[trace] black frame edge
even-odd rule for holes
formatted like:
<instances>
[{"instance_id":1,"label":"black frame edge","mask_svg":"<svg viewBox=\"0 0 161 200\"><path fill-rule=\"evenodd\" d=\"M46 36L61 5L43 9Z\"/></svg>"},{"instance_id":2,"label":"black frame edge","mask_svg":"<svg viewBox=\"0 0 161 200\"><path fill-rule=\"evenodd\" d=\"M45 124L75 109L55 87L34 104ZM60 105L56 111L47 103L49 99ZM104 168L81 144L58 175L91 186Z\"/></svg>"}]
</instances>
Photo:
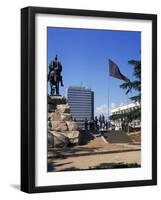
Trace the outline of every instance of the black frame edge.
<instances>
[{"instance_id":1,"label":"black frame edge","mask_svg":"<svg viewBox=\"0 0 161 200\"><path fill-rule=\"evenodd\" d=\"M152 160L152 176L153 184L156 185L157 185L157 15L153 15L152 22Z\"/></svg>"},{"instance_id":2,"label":"black frame edge","mask_svg":"<svg viewBox=\"0 0 161 200\"><path fill-rule=\"evenodd\" d=\"M32 10L29 6L25 8L21 9L21 190L28 193L32 193L34 191L35 183L35 126L35 86L34 88L35 82L35 39L34 32L35 28L34 17Z\"/></svg>"},{"instance_id":3,"label":"black frame edge","mask_svg":"<svg viewBox=\"0 0 161 200\"><path fill-rule=\"evenodd\" d=\"M111 11L99 10L95 10L77 9L62 8L52 7L45 7L27 6L29 7L24 7L31 10L35 13L48 14L60 14L65 15L82 16L87 16L102 17L106 17L113 18L111 17L118 18L131 19L135 19L152 20L154 16L155 19L156 14L142 13L125 12Z\"/></svg>"},{"instance_id":4,"label":"black frame edge","mask_svg":"<svg viewBox=\"0 0 161 200\"><path fill-rule=\"evenodd\" d=\"M36 193L53 192L57 192L74 191L87 190L104 189L116 188L133 187L148 186L157 185L152 181L154 180L140 180L138 181L131 181L115 182L95 183L79 184L69 185L51 186L47 186L35 187L33 191L31 192Z\"/></svg>"},{"instance_id":5,"label":"black frame edge","mask_svg":"<svg viewBox=\"0 0 161 200\"><path fill-rule=\"evenodd\" d=\"M28 160L28 155L29 157L28 150L28 142L29 144L28 135L28 9L26 8L22 9L21 10L21 190L25 192L28 192L29 184L28 175L29 177L28 168L29 165Z\"/></svg>"}]
</instances>

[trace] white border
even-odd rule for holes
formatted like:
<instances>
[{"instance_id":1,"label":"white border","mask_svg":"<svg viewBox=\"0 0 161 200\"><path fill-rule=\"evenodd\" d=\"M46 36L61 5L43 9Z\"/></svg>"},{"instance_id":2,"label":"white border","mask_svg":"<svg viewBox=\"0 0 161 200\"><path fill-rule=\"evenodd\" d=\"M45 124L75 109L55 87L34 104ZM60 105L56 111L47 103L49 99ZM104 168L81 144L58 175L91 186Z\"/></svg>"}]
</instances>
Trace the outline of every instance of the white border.
<instances>
[{"instance_id":1,"label":"white border","mask_svg":"<svg viewBox=\"0 0 161 200\"><path fill-rule=\"evenodd\" d=\"M37 14L36 17L36 53L36 103L36 145L35 154L36 158L35 164L36 168L36 181L35 179L36 186L47 186L88 183L111 182L120 181L143 180L152 179L152 115L152 24L150 20L138 20L110 18L87 17L55 15L43 14ZM47 26L60 27L88 28L97 29L140 31L141 31L141 47L142 53L141 57L142 65L142 135L141 168L128 169L106 170L77 171L71 172L65 172L47 173L47 132L46 134L47 126L47 97L46 99L47 91L47 30Z\"/></svg>"}]
</instances>

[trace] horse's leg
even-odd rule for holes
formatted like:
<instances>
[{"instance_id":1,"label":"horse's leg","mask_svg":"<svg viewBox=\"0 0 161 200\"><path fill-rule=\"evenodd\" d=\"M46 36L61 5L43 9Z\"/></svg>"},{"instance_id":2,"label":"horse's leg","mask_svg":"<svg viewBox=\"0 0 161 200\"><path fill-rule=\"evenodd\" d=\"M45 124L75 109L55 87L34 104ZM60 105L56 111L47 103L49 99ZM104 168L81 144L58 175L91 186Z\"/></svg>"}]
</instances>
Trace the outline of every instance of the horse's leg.
<instances>
[{"instance_id":1,"label":"horse's leg","mask_svg":"<svg viewBox=\"0 0 161 200\"><path fill-rule=\"evenodd\" d=\"M51 82L50 84L50 91L51 89L50 94L52 95L53 94L53 90Z\"/></svg>"},{"instance_id":2,"label":"horse's leg","mask_svg":"<svg viewBox=\"0 0 161 200\"><path fill-rule=\"evenodd\" d=\"M55 85L53 85L53 95L55 95L56 91Z\"/></svg>"},{"instance_id":3,"label":"horse's leg","mask_svg":"<svg viewBox=\"0 0 161 200\"><path fill-rule=\"evenodd\" d=\"M58 93L57 82L55 85L56 95L58 95Z\"/></svg>"},{"instance_id":4,"label":"horse's leg","mask_svg":"<svg viewBox=\"0 0 161 200\"><path fill-rule=\"evenodd\" d=\"M50 89L51 91L50 92L52 96L54 93L53 84L52 80L50 83Z\"/></svg>"},{"instance_id":5,"label":"horse's leg","mask_svg":"<svg viewBox=\"0 0 161 200\"><path fill-rule=\"evenodd\" d=\"M59 94L59 80L57 83L58 91L58 96Z\"/></svg>"},{"instance_id":6,"label":"horse's leg","mask_svg":"<svg viewBox=\"0 0 161 200\"><path fill-rule=\"evenodd\" d=\"M62 76L60 74L60 81L62 88L64 86Z\"/></svg>"},{"instance_id":7,"label":"horse's leg","mask_svg":"<svg viewBox=\"0 0 161 200\"><path fill-rule=\"evenodd\" d=\"M57 81L56 84L56 95L59 95L59 81Z\"/></svg>"}]
</instances>

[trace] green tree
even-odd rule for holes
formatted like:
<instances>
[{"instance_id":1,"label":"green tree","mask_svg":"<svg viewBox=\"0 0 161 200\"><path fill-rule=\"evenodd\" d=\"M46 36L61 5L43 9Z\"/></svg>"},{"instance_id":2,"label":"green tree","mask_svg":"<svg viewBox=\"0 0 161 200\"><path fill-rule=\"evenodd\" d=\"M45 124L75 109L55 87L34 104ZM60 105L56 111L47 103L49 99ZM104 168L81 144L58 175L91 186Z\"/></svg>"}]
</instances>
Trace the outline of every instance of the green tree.
<instances>
[{"instance_id":1,"label":"green tree","mask_svg":"<svg viewBox=\"0 0 161 200\"><path fill-rule=\"evenodd\" d=\"M126 94L127 94L131 91L133 90L138 92L138 95L137 95L130 97L131 100L135 102L139 102L140 104L141 100L141 61L139 60L132 60L128 61L129 64L133 66L134 70L133 74L136 78L137 79L133 81L129 81L124 83L120 85L120 89L121 88L126 90Z\"/></svg>"},{"instance_id":2,"label":"green tree","mask_svg":"<svg viewBox=\"0 0 161 200\"><path fill-rule=\"evenodd\" d=\"M124 89L126 90L126 94L127 94L131 91L133 90L138 92L138 94L134 96L131 96L130 99L135 102L141 103L141 61L139 60L131 60L127 62L133 67L133 75L134 75L136 79L133 81L126 82L121 85L120 84L120 88ZM127 119L128 117L130 122L131 121L134 119L140 119L141 117L141 105L138 109L134 110L129 113Z\"/></svg>"},{"instance_id":3,"label":"green tree","mask_svg":"<svg viewBox=\"0 0 161 200\"><path fill-rule=\"evenodd\" d=\"M134 75L136 79L133 81L124 82L124 83L120 85L120 89L121 88L125 90L126 90L126 94L127 94L133 90L138 92L138 94L134 96L131 96L130 98L132 101L140 103L141 101L141 61L139 60L131 60L127 62L134 68L133 75ZM129 112L123 113L124 114L119 114L111 115L110 118L112 120L116 120L120 119L127 122L128 124L133 120L142 118L141 117L141 106L138 107L138 108ZM129 124L128 126L128 133L129 131Z\"/></svg>"}]
</instances>

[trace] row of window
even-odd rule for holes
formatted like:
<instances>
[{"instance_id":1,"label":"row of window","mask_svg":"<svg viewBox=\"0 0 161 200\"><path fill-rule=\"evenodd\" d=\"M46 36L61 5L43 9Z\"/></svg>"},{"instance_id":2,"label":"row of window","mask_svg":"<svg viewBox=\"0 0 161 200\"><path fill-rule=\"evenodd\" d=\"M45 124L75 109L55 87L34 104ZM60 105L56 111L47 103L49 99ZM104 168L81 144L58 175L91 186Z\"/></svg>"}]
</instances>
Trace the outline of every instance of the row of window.
<instances>
[{"instance_id":1,"label":"row of window","mask_svg":"<svg viewBox=\"0 0 161 200\"><path fill-rule=\"evenodd\" d=\"M133 111L139 108L140 107L135 107L131 108L127 108L127 109L114 112L111 113L113 114L120 114L129 113L127 112Z\"/></svg>"}]
</instances>

